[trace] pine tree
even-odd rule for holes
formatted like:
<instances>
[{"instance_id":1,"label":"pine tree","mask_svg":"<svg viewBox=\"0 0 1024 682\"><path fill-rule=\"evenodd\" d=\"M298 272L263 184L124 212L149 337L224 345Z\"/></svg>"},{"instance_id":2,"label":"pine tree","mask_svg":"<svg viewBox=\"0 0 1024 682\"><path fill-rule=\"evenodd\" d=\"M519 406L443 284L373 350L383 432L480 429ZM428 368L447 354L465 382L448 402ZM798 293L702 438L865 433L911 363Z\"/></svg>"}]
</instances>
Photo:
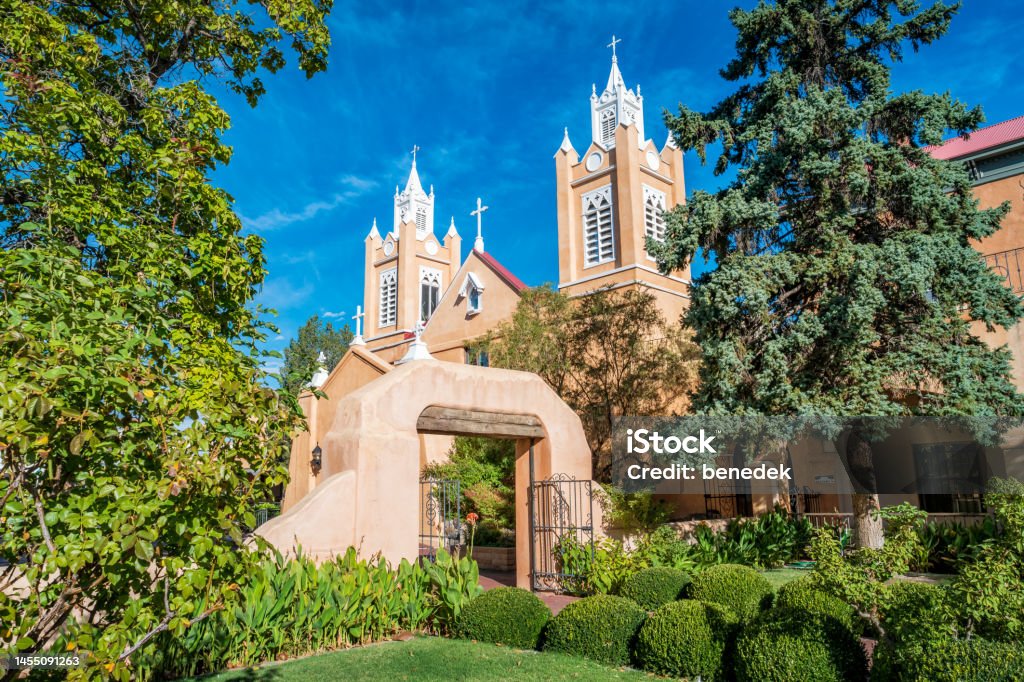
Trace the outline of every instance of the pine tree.
<instances>
[{"instance_id":1,"label":"pine tree","mask_svg":"<svg viewBox=\"0 0 1024 682\"><path fill-rule=\"evenodd\" d=\"M330 322L322 321L314 314L299 330L296 337L290 341L284 353L284 361L281 375L284 388L294 394L298 394L309 382L318 365L317 360L319 353L323 352L326 359L324 366L330 372L345 354L354 336L348 324L336 330Z\"/></svg>"},{"instance_id":2,"label":"pine tree","mask_svg":"<svg viewBox=\"0 0 1024 682\"><path fill-rule=\"evenodd\" d=\"M891 92L890 69L909 44L915 51L945 35L957 8L938 1L926 9L908 0L782 0L729 14L738 32L736 57L721 72L737 89L704 115L685 109L665 119L678 143L705 158L706 145L722 143L716 174L735 168L737 178L716 194L696 192L690 202L670 213L666 244L656 250L665 271L684 265L700 247L715 256L718 268L696 280L688 320L704 353L695 408L708 414L943 415L1018 415L1024 413L1024 401L1010 381L1010 352L1005 348L989 349L976 330L1013 326L1023 314L1020 300L984 264L970 242L995 233L1009 206L980 211L963 166L933 158L924 147L938 143L947 130L964 136L981 124L982 114L945 94ZM854 496L857 538L861 546L880 546L881 524L869 513L879 500L869 491ZM870 448L857 447L851 466L873 482Z\"/></svg>"}]
</instances>

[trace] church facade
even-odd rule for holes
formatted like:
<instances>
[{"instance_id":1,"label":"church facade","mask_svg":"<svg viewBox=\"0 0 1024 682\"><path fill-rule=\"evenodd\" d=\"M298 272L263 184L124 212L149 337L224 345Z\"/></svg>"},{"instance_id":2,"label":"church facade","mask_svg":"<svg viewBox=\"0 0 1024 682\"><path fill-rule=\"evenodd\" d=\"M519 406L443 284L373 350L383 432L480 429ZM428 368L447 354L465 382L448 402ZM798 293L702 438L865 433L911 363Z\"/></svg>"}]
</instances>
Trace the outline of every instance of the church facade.
<instances>
[{"instance_id":1,"label":"church facade","mask_svg":"<svg viewBox=\"0 0 1024 682\"><path fill-rule=\"evenodd\" d=\"M347 356L329 373L323 372L313 386L331 398L321 402L308 393L300 399L310 427L292 443L291 478L282 507L285 511L311 492L320 481L309 466L309 454L324 438L336 419L335 404L405 363L424 358L460 364L486 364L486 358L473 355L470 346L512 316L526 285L485 248L482 217L487 208L478 200L471 246L463 258L463 240L452 218L441 235L435 220L435 190L423 187L414 148L410 172L403 188L395 187L391 227L382 229L375 220L365 240L364 297L357 321L357 335ZM612 43L612 65L603 91L593 88L589 103L591 118L590 140L581 153L574 147L567 129L554 157L557 204L558 290L573 298L600 290L642 289L652 294L665 319L673 323L687 309L691 284L689 267L664 275L646 249L647 239L665 239L665 212L685 202L683 154L670 137L660 147L645 135L643 98L639 87L627 88ZM979 130L967 141L957 138L930 150L938 157L964 162L971 170L977 198L985 207L1011 201L1011 211L999 233L975 245L984 261L1003 276L1016 293L1024 293L1024 117ZM751 490L710 490L700 484L666 490L680 517L729 516L765 511L794 491L753 494ZM849 497L830 491L813 469L796 487L804 512L813 505L822 514L849 513ZM1005 330L974 330L994 346L1009 345L1014 357L1013 372L1018 388L1024 389L1024 327ZM450 435L422 434L420 466L444 458L451 443ZM944 500L933 513L974 513L979 501ZM922 502L911 495L882 499L883 504ZM1024 467L1024 446L1020 447L1014 466Z\"/></svg>"}]
</instances>

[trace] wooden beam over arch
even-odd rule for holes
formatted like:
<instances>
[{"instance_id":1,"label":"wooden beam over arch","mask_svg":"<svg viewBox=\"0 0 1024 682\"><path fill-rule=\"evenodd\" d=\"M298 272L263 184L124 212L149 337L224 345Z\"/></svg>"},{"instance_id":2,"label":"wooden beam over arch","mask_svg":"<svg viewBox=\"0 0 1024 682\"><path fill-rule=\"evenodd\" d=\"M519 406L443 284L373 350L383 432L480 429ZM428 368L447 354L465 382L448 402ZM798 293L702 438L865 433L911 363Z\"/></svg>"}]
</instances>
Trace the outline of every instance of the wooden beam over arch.
<instances>
[{"instance_id":1,"label":"wooden beam over arch","mask_svg":"<svg viewBox=\"0 0 1024 682\"><path fill-rule=\"evenodd\" d=\"M532 415L459 409L437 406L429 406L422 412L417 421L417 429L420 433L450 435L471 435L502 438L531 438L542 439L546 436L541 420Z\"/></svg>"}]
</instances>

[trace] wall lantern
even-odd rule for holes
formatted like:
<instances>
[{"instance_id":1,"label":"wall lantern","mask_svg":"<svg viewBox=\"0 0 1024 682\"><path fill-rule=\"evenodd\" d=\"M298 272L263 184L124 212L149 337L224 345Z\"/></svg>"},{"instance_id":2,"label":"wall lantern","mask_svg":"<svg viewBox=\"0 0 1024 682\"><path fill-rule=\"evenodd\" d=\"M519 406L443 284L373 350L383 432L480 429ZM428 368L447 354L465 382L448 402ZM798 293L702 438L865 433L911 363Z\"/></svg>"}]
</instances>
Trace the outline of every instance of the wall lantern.
<instances>
[{"instance_id":1,"label":"wall lantern","mask_svg":"<svg viewBox=\"0 0 1024 682\"><path fill-rule=\"evenodd\" d=\"M322 460L322 450L318 443L312 451L312 458L311 462L313 470L316 472L320 471Z\"/></svg>"}]
</instances>

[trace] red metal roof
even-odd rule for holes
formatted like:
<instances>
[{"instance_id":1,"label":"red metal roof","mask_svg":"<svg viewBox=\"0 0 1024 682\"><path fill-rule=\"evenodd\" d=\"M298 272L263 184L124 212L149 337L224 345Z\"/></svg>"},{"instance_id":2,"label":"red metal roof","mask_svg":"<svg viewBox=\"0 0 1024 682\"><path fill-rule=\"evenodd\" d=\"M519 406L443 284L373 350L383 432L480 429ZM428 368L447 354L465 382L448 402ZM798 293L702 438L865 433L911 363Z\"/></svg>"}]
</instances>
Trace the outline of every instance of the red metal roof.
<instances>
[{"instance_id":1,"label":"red metal roof","mask_svg":"<svg viewBox=\"0 0 1024 682\"><path fill-rule=\"evenodd\" d=\"M496 274L507 282L511 286L520 292L526 289L527 285L514 275L487 252L474 251L478 257L486 263Z\"/></svg>"},{"instance_id":2,"label":"red metal roof","mask_svg":"<svg viewBox=\"0 0 1024 682\"><path fill-rule=\"evenodd\" d=\"M934 157L945 160L963 157L1024 138L1024 115L1012 119L982 128L970 134L967 140L960 137L956 137L946 141L939 145L926 148Z\"/></svg>"}]
</instances>

